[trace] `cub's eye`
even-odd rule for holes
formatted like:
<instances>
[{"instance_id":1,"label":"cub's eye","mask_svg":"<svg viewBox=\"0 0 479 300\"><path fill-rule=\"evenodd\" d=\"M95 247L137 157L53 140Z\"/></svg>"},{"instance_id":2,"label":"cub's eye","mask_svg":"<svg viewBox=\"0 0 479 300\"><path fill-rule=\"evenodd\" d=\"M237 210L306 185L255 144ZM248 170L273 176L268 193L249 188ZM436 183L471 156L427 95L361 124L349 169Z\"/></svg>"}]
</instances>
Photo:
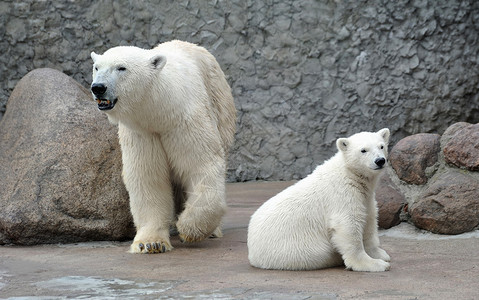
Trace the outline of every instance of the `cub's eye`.
<instances>
[{"instance_id":1,"label":"cub's eye","mask_svg":"<svg viewBox=\"0 0 479 300\"><path fill-rule=\"evenodd\" d=\"M368 151L365 149L361 149L361 153L366 153Z\"/></svg>"},{"instance_id":2,"label":"cub's eye","mask_svg":"<svg viewBox=\"0 0 479 300\"><path fill-rule=\"evenodd\" d=\"M126 71L126 68L124 67L118 67L117 70L120 71Z\"/></svg>"},{"instance_id":3,"label":"cub's eye","mask_svg":"<svg viewBox=\"0 0 479 300\"><path fill-rule=\"evenodd\" d=\"M93 68L96 70L94 71L98 71L98 68L97 67Z\"/></svg>"},{"instance_id":4,"label":"cub's eye","mask_svg":"<svg viewBox=\"0 0 479 300\"><path fill-rule=\"evenodd\" d=\"M380 149L384 149L384 147L385 146L381 145Z\"/></svg>"}]
</instances>

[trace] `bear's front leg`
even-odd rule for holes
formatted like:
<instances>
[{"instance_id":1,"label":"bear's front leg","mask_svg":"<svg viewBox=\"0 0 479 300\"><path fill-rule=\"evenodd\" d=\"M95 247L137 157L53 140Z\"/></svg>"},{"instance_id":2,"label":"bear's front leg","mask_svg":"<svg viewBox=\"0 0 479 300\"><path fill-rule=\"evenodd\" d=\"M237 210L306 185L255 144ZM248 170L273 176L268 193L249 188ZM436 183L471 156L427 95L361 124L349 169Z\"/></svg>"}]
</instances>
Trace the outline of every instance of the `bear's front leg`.
<instances>
[{"instance_id":1,"label":"bear's front leg","mask_svg":"<svg viewBox=\"0 0 479 300\"><path fill-rule=\"evenodd\" d=\"M195 242L200 241L212 235L219 237L223 236L220 227L222 217L226 210L225 192L224 171L224 161L210 163L208 167L202 169L202 171L191 174L187 180L187 199L184 210L181 214L176 225L179 232L180 239L186 242Z\"/></svg>"},{"instance_id":2,"label":"bear's front leg","mask_svg":"<svg viewBox=\"0 0 479 300\"><path fill-rule=\"evenodd\" d=\"M366 253L373 258L380 259L389 262L391 258L386 251L380 248L380 243L378 233L377 217L378 213L376 200L375 202L374 197L369 203L366 222L363 235L363 242Z\"/></svg>"},{"instance_id":3,"label":"bear's front leg","mask_svg":"<svg viewBox=\"0 0 479 300\"><path fill-rule=\"evenodd\" d=\"M173 195L167 159L159 139L153 135L131 131L119 123L119 132L123 164L123 179L130 196L130 207L137 233L130 248L130 253L162 253L172 250L169 234L169 229L174 219L174 206Z\"/></svg>"},{"instance_id":4,"label":"bear's front leg","mask_svg":"<svg viewBox=\"0 0 479 300\"><path fill-rule=\"evenodd\" d=\"M389 270L390 264L383 260L370 257L365 251L363 243L363 223L359 222L352 216L346 216L340 217L338 216L331 221L330 233L331 231L331 241L336 249L341 255L344 261L346 268L355 271L380 272Z\"/></svg>"}]
</instances>

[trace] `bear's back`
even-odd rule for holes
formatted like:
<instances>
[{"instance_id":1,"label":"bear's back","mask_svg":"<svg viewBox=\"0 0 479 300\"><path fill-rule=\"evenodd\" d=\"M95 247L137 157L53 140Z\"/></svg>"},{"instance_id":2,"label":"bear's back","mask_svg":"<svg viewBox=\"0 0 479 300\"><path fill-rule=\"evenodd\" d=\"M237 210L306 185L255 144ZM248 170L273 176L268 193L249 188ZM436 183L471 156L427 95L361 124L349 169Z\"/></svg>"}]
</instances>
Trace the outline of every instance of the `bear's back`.
<instances>
[{"instance_id":1,"label":"bear's back","mask_svg":"<svg viewBox=\"0 0 479 300\"><path fill-rule=\"evenodd\" d=\"M188 42L177 40L173 40L158 45L154 49L167 55L168 59L173 59L181 63L187 62L195 65L203 82L209 100L207 107L211 113L212 121L215 123L220 135L225 153L227 153L233 141L236 124L236 111L233 98L230 87L220 66L213 55L204 48Z\"/></svg>"}]
</instances>

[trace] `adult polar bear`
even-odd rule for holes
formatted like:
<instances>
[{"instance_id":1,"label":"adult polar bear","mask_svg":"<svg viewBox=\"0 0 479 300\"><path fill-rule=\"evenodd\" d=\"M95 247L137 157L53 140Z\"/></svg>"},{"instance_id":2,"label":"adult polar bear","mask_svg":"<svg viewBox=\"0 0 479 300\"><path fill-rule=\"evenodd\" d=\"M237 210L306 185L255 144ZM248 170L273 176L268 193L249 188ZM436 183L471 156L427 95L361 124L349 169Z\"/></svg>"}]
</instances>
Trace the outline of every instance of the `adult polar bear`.
<instances>
[{"instance_id":1,"label":"adult polar bear","mask_svg":"<svg viewBox=\"0 0 479 300\"><path fill-rule=\"evenodd\" d=\"M325 268L345 264L347 268L356 271L384 271L389 269L389 255L379 247L379 240L377 230L377 209L374 191L381 171L386 164L387 148L390 132L386 127L376 133L362 132L347 138L341 138L337 140L338 153L322 165L318 166L312 174L283 191L266 202L254 213L250 221L247 240L250 263L255 267L270 269L305 270Z\"/></svg>"},{"instance_id":2,"label":"adult polar bear","mask_svg":"<svg viewBox=\"0 0 479 300\"><path fill-rule=\"evenodd\" d=\"M189 242L200 241L213 234L221 236L220 222L226 208L225 195L225 173L227 154L234 137L236 112L230 88L220 67L214 57L205 49L190 43L175 40L161 44L150 50L123 46L111 48L102 55L91 53L93 61L93 79L91 90L100 110L104 111L112 123L118 124L123 166L123 179L130 196L130 206L137 232L130 249L132 253L152 253L165 252L172 249L169 234L170 226L175 225L182 240Z\"/></svg>"}]
</instances>

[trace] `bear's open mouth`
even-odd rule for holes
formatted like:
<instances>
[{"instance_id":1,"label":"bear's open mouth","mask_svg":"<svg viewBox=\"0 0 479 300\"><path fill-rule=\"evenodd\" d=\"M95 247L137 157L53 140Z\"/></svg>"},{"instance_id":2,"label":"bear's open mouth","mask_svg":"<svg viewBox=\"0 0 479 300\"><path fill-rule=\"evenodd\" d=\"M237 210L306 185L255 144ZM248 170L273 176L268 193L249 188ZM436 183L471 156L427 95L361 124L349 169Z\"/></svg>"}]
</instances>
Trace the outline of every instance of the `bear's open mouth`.
<instances>
[{"instance_id":1,"label":"bear's open mouth","mask_svg":"<svg viewBox=\"0 0 479 300\"><path fill-rule=\"evenodd\" d=\"M118 99L117 98L113 100L113 101L105 99L96 99L96 100L98 104L98 109L101 110L111 110L115 105Z\"/></svg>"}]
</instances>

